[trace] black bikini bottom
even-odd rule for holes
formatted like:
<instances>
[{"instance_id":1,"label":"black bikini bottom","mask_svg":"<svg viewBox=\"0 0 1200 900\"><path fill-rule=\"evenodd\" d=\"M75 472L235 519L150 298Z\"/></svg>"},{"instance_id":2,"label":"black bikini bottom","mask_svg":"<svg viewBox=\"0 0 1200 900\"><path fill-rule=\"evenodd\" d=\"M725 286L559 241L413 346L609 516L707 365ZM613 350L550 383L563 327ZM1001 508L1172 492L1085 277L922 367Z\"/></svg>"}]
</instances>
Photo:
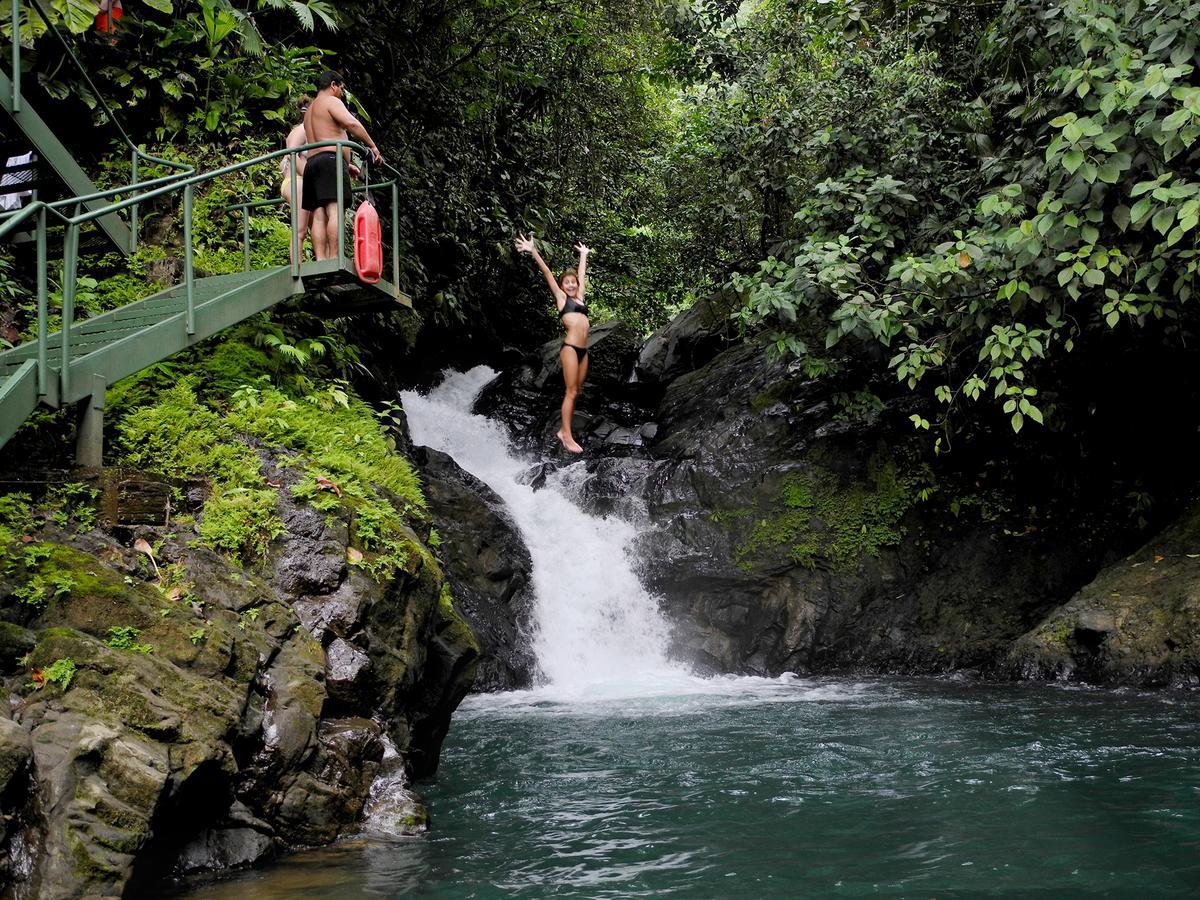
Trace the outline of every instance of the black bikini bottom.
<instances>
[{"instance_id":1,"label":"black bikini bottom","mask_svg":"<svg viewBox=\"0 0 1200 900\"><path fill-rule=\"evenodd\" d=\"M586 358L588 351L586 347L580 347L573 345L564 342L562 346L565 347L569 347L575 351L578 361L581 362Z\"/></svg>"}]
</instances>

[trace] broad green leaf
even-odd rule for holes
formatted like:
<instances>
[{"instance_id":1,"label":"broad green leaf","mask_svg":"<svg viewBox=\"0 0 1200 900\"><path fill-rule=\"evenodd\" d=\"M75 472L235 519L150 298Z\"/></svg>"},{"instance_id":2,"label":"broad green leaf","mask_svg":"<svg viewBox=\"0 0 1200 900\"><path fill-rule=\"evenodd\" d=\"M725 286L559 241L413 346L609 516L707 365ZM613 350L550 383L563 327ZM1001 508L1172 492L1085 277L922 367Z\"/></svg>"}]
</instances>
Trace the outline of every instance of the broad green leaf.
<instances>
[{"instance_id":1,"label":"broad green leaf","mask_svg":"<svg viewBox=\"0 0 1200 900\"><path fill-rule=\"evenodd\" d=\"M1169 207L1159 210L1154 216L1152 222L1153 228L1161 234L1166 234L1175 218L1175 211L1174 207Z\"/></svg>"},{"instance_id":2,"label":"broad green leaf","mask_svg":"<svg viewBox=\"0 0 1200 900\"><path fill-rule=\"evenodd\" d=\"M1175 131L1191 120L1192 114L1188 109L1179 109L1165 118L1161 126L1163 131Z\"/></svg>"}]
</instances>

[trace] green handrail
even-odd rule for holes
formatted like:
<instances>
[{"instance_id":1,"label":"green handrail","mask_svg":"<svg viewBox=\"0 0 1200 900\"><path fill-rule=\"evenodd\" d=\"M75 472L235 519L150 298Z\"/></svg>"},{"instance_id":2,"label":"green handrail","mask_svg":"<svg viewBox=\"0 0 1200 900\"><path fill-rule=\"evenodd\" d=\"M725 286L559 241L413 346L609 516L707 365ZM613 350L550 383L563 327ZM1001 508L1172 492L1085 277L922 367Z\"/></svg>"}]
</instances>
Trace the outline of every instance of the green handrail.
<instances>
[{"instance_id":1,"label":"green handrail","mask_svg":"<svg viewBox=\"0 0 1200 900\"><path fill-rule=\"evenodd\" d=\"M227 212L241 211L243 227L243 255L244 271L250 271L251 266L250 249L250 211L283 205L286 201L281 197L228 205L223 210ZM375 188L393 187L392 195L394 204L398 202L397 182L393 179L371 186ZM393 241L398 233L398 211L393 207ZM294 259L296 251L295 245L297 234L295 220L292 225L293 231L292 251ZM364 186L352 186L352 195L365 192L369 189ZM289 210L290 218L295 219L295 210ZM394 274L398 273L398 267L394 267ZM292 188L295 197L295 184Z\"/></svg>"},{"instance_id":2,"label":"green handrail","mask_svg":"<svg viewBox=\"0 0 1200 900\"><path fill-rule=\"evenodd\" d=\"M66 217L60 214L46 202L38 200L31 203L18 211L6 214L3 218L3 222L0 226L0 240L11 232L15 230L17 226L35 214L44 211L53 212L61 221L66 222Z\"/></svg>"},{"instance_id":3,"label":"green handrail","mask_svg":"<svg viewBox=\"0 0 1200 900\"><path fill-rule=\"evenodd\" d=\"M46 397L50 390L48 348L47 234L51 215L65 227L62 304L60 396L69 396L75 302L78 282L79 238L83 226L99 218L169 194L183 191L184 265L187 334L196 334L194 251L192 239L195 188L212 180L287 156L292 158L293 198L296 186L296 160L299 154L330 146L340 158L347 149L365 155L368 149L353 140L319 141L270 152L208 172L176 175L156 179L154 188L147 182L51 203L36 201L0 222L0 240L31 218L36 217L38 317L37 360L39 397ZM392 265L393 287L399 287L399 197L397 180L393 179L374 186L392 188ZM345 201L343 179L338 178L338 268L345 266ZM278 205L282 198L230 205L227 209L242 209L244 220L244 262L249 260L248 209ZM296 225L298 204L292 203L292 278L300 278ZM118 196L124 191L134 190L136 195L117 199L89 210L84 204ZM351 187L351 196L366 189Z\"/></svg>"}]
</instances>

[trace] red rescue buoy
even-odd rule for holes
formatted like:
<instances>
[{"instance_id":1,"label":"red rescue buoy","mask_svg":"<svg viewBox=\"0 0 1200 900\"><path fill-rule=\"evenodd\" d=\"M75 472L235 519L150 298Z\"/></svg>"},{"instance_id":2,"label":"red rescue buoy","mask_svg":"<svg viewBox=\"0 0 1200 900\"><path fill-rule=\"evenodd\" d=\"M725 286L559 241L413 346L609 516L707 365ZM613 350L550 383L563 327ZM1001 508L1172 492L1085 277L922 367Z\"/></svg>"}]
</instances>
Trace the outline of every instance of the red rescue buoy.
<instances>
[{"instance_id":1,"label":"red rescue buoy","mask_svg":"<svg viewBox=\"0 0 1200 900\"><path fill-rule=\"evenodd\" d=\"M366 199L358 207L354 221L355 266L359 279L366 283L373 284L380 280L383 269L383 251L380 219L370 199Z\"/></svg>"}]
</instances>

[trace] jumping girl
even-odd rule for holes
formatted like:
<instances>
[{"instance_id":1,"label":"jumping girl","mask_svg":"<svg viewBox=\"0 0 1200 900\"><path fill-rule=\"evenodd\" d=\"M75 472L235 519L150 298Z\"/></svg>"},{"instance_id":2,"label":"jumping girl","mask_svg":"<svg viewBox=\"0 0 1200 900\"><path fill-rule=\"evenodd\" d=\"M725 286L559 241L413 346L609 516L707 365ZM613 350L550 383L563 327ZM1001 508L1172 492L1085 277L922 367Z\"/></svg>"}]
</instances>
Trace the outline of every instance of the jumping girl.
<instances>
[{"instance_id":1,"label":"jumping girl","mask_svg":"<svg viewBox=\"0 0 1200 900\"><path fill-rule=\"evenodd\" d=\"M589 328L588 310L584 298L586 287L586 265L590 249L580 242L575 248L579 254L578 269L566 269L560 279L556 279L537 249L533 238L519 235L515 243L517 250L532 255L552 292L566 332L560 355L565 386L565 392L561 410L561 427L556 435L566 450L573 453L582 453L583 449L573 438L571 428L574 407L588 371L588 355L587 344Z\"/></svg>"}]
</instances>

